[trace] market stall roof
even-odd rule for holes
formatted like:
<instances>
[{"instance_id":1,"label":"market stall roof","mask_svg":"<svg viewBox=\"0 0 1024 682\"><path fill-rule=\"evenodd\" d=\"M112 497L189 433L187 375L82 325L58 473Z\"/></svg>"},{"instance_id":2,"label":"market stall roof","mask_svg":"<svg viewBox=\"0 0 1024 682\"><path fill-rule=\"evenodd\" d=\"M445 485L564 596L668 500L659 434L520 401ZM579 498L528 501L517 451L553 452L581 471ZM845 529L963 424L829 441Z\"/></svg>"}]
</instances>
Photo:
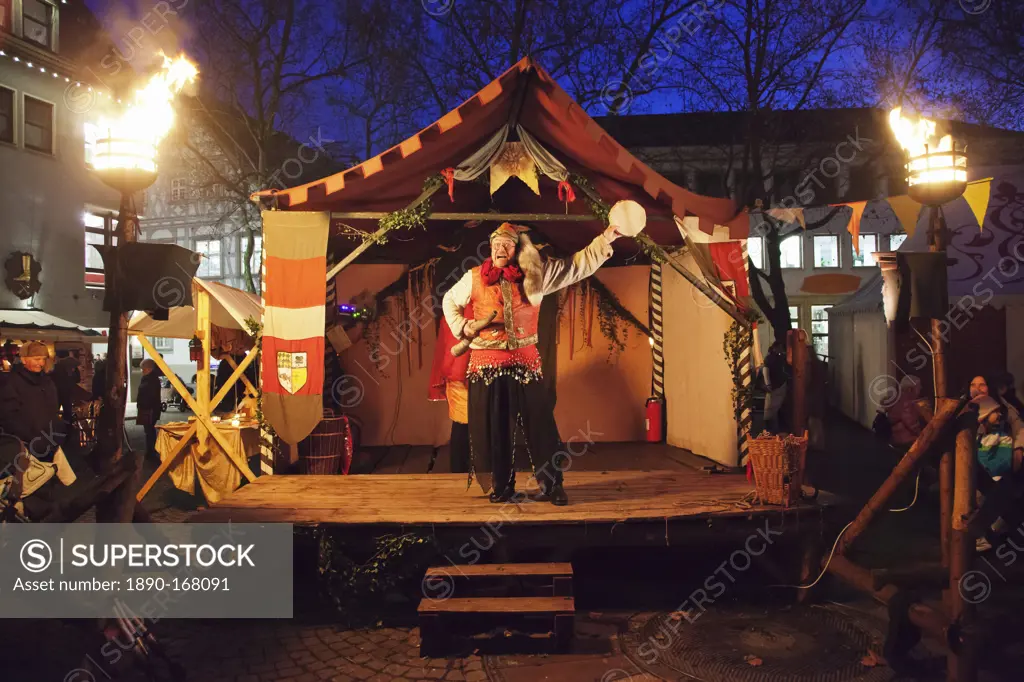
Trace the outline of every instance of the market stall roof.
<instances>
[{"instance_id":1,"label":"market stall roof","mask_svg":"<svg viewBox=\"0 0 1024 682\"><path fill-rule=\"evenodd\" d=\"M521 126L572 173L583 174L606 203L630 198L642 204L650 217L646 232L661 245L679 245L683 241L672 220L674 216L696 216L703 231L711 232L716 224L729 226L732 239L747 238L749 221L732 200L698 195L672 183L640 161L602 129L540 65L526 57L444 117L394 147L343 172L285 190L264 190L253 195L254 200L275 203L280 210L387 213L406 207L422 194L424 181L445 169L457 167L491 140L505 125ZM434 196L433 210L449 212L485 212L496 208L508 212L566 214L590 214L586 196L576 187L576 201L568 205L559 200L556 184L541 176L540 197L517 183L507 183L491 197L486 184L456 181L452 200L442 191ZM439 227L429 220L425 239L392 240L371 250L398 261L415 262L425 245L441 243L461 223L451 222ZM599 220L539 224L535 226L558 248L569 252L584 245L604 228ZM366 230L376 229L376 220L340 219L331 222L336 235L342 223ZM616 243L617 251L630 246Z\"/></svg>"},{"instance_id":2,"label":"market stall roof","mask_svg":"<svg viewBox=\"0 0 1024 682\"><path fill-rule=\"evenodd\" d=\"M88 343L102 341L102 335L93 330L54 316L40 310L30 309L1 309L0 314L0 336L7 338L13 337L26 340L77 341Z\"/></svg>"},{"instance_id":3,"label":"market stall roof","mask_svg":"<svg viewBox=\"0 0 1024 682\"><path fill-rule=\"evenodd\" d=\"M261 300L257 295L218 283L205 281L199 278L193 278L193 299L198 286L210 293L211 324L220 328L241 330L248 333L246 318L260 319L263 311ZM196 309L191 306L182 306L170 309L167 320L155 320L146 312L137 312L129 323L129 331L155 337L191 339L197 330Z\"/></svg>"}]
</instances>

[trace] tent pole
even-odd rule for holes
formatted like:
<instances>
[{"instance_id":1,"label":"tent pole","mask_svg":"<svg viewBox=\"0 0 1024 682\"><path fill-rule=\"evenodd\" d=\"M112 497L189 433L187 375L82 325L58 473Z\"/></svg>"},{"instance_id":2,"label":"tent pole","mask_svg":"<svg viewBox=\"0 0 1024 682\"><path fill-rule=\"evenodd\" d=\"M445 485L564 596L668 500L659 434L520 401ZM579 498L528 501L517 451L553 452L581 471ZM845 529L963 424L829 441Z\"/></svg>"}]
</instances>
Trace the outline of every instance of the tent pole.
<instances>
[{"instance_id":1,"label":"tent pole","mask_svg":"<svg viewBox=\"0 0 1024 682\"><path fill-rule=\"evenodd\" d=\"M380 227L370 238L365 240L336 265L327 272L326 281L329 281L343 270L361 254L388 232L391 228ZM415 208L427 200L443 186L443 183L438 183L426 189L412 202L405 209L410 210ZM331 214L333 218L335 214Z\"/></svg>"},{"instance_id":2,"label":"tent pole","mask_svg":"<svg viewBox=\"0 0 1024 682\"><path fill-rule=\"evenodd\" d=\"M209 435L204 419L210 417L211 410L210 399L210 361L211 347L210 300L209 293L201 287L197 287L196 313L197 323L197 332L202 344L202 356L197 365L196 395L198 411L196 415L198 421L197 436L199 454L203 454L207 451Z\"/></svg>"}]
</instances>

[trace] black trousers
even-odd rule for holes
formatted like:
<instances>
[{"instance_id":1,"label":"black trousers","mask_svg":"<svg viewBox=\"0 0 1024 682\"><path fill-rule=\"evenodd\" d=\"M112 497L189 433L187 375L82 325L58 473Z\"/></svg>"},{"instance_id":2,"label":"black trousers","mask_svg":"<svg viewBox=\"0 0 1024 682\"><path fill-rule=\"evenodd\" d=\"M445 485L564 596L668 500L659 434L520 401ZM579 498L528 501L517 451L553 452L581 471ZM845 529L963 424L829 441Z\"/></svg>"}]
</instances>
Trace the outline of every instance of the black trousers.
<instances>
[{"instance_id":1,"label":"black trousers","mask_svg":"<svg viewBox=\"0 0 1024 682\"><path fill-rule=\"evenodd\" d=\"M469 428L468 424L462 424L454 421L452 425L450 443L450 469L452 473L470 473L470 443Z\"/></svg>"},{"instance_id":2,"label":"black trousers","mask_svg":"<svg viewBox=\"0 0 1024 682\"><path fill-rule=\"evenodd\" d=\"M542 491L548 491L551 485L561 485L563 478L562 472L569 457L560 451L560 440L549 395L541 381L533 381L524 384L510 376L498 376L489 385L480 380L469 380L468 407L471 465L485 493L492 488L500 492L507 486L515 487L515 469L532 469Z\"/></svg>"},{"instance_id":3,"label":"black trousers","mask_svg":"<svg viewBox=\"0 0 1024 682\"><path fill-rule=\"evenodd\" d=\"M159 458L159 455L156 451L157 431L155 425L144 425L146 448L145 456L151 456Z\"/></svg>"}]
</instances>

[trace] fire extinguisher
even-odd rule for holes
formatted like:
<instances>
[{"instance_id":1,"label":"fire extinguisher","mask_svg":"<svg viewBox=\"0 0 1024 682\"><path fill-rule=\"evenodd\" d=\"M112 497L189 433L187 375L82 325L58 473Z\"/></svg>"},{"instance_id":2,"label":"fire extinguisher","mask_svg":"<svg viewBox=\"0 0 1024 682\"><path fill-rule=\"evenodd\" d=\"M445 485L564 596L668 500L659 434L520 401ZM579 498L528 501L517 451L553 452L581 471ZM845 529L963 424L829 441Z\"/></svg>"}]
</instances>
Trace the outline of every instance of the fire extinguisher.
<instances>
[{"instance_id":1,"label":"fire extinguisher","mask_svg":"<svg viewBox=\"0 0 1024 682\"><path fill-rule=\"evenodd\" d=\"M649 442L662 442L664 429L664 398L653 396L646 401L646 440Z\"/></svg>"}]
</instances>

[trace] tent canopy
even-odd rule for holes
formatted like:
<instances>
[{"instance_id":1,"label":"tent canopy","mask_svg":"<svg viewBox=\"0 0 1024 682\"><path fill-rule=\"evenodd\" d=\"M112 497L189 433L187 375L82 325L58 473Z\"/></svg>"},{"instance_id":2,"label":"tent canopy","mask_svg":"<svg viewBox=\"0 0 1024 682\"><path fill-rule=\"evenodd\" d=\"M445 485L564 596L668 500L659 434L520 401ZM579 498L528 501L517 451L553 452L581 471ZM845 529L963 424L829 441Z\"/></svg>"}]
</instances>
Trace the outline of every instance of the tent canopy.
<instances>
[{"instance_id":1,"label":"tent canopy","mask_svg":"<svg viewBox=\"0 0 1024 682\"><path fill-rule=\"evenodd\" d=\"M630 198L644 206L649 216L647 232L659 245L681 245L682 239L672 220L674 216L697 216L703 230L711 233L715 224L728 225L733 238L747 238L748 220L730 199L703 197L673 184L641 162L603 130L536 62L526 57L480 91L427 128L385 152L343 172L286 190L264 190L253 195L254 200L275 201L281 210L348 212L389 212L406 207L421 194L425 180L448 168L457 167L486 145L505 126L509 126L508 141L517 140L516 125L520 126L570 171L584 176L607 204ZM492 197L486 182L456 182L452 200L443 189L434 195L432 207L435 212L498 212L590 215L586 193L574 186L576 201L567 205L558 198L557 183L541 174L539 197L517 180L508 181ZM428 220L426 237L397 235L386 244L374 246L362 261L416 263L436 254L435 245L461 241L463 222ZM571 252L584 246L605 227L598 220L573 222L539 222L534 226L560 251ZM376 219L339 218L331 221L336 256L347 252L358 243L339 237L342 224L368 231L376 230ZM615 246L620 255L636 254L636 245L630 240L621 240ZM479 230L485 240L488 230Z\"/></svg>"},{"instance_id":2,"label":"tent canopy","mask_svg":"<svg viewBox=\"0 0 1024 682\"><path fill-rule=\"evenodd\" d=\"M208 282L194 277L193 282L193 300L199 287L210 293L211 324L222 329L239 330L248 333L246 318L260 319L263 311L261 300L257 295L214 282ZM170 309L167 320L155 320L147 313L138 311L129 323L129 332L142 334L153 337L191 339L197 330L196 308L189 306L182 306Z\"/></svg>"},{"instance_id":3,"label":"tent canopy","mask_svg":"<svg viewBox=\"0 0 1024 682\"><path fill-rule=\"evenodd\" d=\"M100 342L104 339L100 333L54 316L40 310L28 309L0 309L0 336L7 338L13 337L28 340L71 341L89 343Z\"/></svg>"}]
</instances>

